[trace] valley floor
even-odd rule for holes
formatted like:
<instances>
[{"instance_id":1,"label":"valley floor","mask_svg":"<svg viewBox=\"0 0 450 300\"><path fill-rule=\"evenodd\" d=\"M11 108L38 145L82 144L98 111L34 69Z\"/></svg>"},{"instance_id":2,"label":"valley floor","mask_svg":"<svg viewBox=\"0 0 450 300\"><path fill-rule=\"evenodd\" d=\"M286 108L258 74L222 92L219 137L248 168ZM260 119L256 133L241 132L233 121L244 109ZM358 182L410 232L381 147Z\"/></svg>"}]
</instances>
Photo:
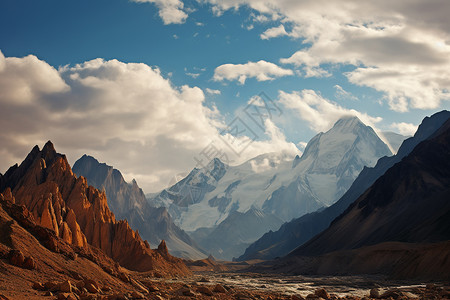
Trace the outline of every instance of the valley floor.
<instances>
[{"instance_id":1,"label":"valley floor","mask_svg":"<svg viewBox=\"0 0 450 300\"><path fill-rule=\"evenodd\" d=\"M188 278L163 279L153 280L153 285L159 289L154 295L158 295L164 299L192 297L198 299L207 299L211 298L220 299L450 299L450 285L442 283L433 283L402 281L391 282L381 277L369 276L344 276L332 277L290 276L250 273L198 273Z\"/></svg>"},{"instance_id":2,"label":"valley floor","mask_svg":"<svg viewBox=\"0 0 450 300\"><path fill-rule=\"evenodd\" d=\"M450 299L450 284L438 283L403 281L389 281L382 277L370 276L332 276L328 277L318 276L288 276L269 274L245 273L238 271L214 272L196 272L192 275L186 277L158 278L151 273L129 272L129 283L116 279L97 277L95 265L89 272L96 280L77 279L72 275L61 273L59 278L43 276L39 272L19 269L0 259L0 299L153 299L377 299ZM57 286L52 286L40 281L45 287L37 288L35 280L49 278ZM68 291L62 292L63 286L73 285ZM97 287L97 291L90 289L90 281Z\"/></svg>"}]
</instances>

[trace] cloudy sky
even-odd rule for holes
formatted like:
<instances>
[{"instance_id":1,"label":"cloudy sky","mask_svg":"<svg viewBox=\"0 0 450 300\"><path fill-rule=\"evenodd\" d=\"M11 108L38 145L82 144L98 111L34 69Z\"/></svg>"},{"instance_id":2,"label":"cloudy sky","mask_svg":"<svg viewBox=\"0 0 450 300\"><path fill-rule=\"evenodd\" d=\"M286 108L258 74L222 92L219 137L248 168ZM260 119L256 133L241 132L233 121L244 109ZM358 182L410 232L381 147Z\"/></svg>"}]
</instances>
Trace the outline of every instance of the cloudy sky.
<instances>
[{"instance_id":1,"label":"cloudy sky","mask_svg":"<svg viewBox=\"0 0 450 300\"><path fill-rule=\"evenodd\" d=\"M450 109L450 1L446 0L303 0L83 0L71 1L49 0L38 1L7 0L0 3L0 172L4 173L10 165L21 161L36 143L41 146L51 139L59 152L66 153L71 165L85 152L121 170L127 180L136 179L145 192L155 192L173 182L173 177L203 164L213 155L237 164L262 153L282 151L291 155L300 154L306 142L317 133L328 129L342 115L355 115L379 131L393 131L406 135L413 134L423 117L443 109Z\"/></svg>"}]
</instances>

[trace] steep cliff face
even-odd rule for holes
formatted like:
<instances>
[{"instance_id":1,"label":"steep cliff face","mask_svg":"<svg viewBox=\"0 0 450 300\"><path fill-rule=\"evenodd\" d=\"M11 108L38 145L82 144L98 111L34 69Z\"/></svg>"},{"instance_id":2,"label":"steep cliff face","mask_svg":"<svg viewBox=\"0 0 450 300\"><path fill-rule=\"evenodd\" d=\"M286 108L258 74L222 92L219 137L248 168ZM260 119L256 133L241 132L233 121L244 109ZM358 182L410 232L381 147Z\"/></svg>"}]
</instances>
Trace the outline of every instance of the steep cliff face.
<instances>
[{"instance_id":1,"label":"steep cliff face","mask_svg":"<svg viewBox=\"0 0 450 300\"><path fill-rule=\"evenodd\" d=\"M73 172L86 178L89 184L100 190L104 190L108 200L108 206L118 219L126 219L133 228L139 231L141 237L147 240L152 245L158 245L163 239L171 253L179 257L190 259L198 259L205 258L207 255L200 250L191 239L188 234L175 225L165 207L153 207L147 201L143 192L134 179L131 184L126 182L119 170L115 169L111 166L99 162L93 157L84 154L73 166Z\"/></svg>"},{"instance_id":2,"label":"steep cliff face","mask_svg":"<svg viewBox=\"0 0 450 300\"><path fill-rule=\"evenodd\" d=\"M10 188L17 204L25 206L33 216L37 224L52 230L66 242L83 247L89 244L100 249L110 257L125 267L139 271L157 270L163 273L184 273L189 272L186 266L178 259L170 256L164 257L157 251L150 249L149 244L141 239L138 233L132 230L127 221L116 221L115 217L108 207L106 194L88 185L84 177L76 177L72 171L65 156L57 153L52 143L48 141L41 152L36 145L19 167L17 164L9 169L3 177L0 187L0 191Z\"/></svg>"}]
</instances>

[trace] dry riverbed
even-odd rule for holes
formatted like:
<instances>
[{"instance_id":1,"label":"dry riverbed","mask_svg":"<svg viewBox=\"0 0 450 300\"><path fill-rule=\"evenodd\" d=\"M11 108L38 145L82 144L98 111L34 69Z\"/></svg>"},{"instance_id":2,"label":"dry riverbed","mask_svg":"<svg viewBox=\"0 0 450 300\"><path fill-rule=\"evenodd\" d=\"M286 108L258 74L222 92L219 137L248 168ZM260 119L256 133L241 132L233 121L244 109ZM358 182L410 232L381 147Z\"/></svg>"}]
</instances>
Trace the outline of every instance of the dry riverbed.
<instances>
[{"instance_id":1,"label":"dry riverbed","mask_svg":"<svg viewBox=\"0 0 450 300\"><path fill-rule=\"evenodd\" d=\"M388 281L380 277L370 276L340 276L336 277L294 276L287 276L249 273L198 273L192 277L167 279L139 278L150 289L150 299L182 299L186 298L207 299L211 298L220 299L450 299L450 288L448 284L438 283L395 281Z\"/></svg>"}]
</instances>

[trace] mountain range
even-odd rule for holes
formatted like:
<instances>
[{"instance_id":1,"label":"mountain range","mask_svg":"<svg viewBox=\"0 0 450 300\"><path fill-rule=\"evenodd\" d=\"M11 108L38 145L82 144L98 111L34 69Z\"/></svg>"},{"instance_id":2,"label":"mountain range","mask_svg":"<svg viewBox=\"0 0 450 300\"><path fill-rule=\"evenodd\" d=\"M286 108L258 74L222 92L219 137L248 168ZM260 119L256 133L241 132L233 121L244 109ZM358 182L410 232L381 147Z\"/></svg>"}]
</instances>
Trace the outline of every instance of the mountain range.
<instances>
[{"instance_id":1,"label":"mountain range","mask_svg":"<svg viewBox=\"0 0 450 300\"><path fill-rule=\"evenodd\" d=\"M450 117L450 112L446 111L442 111L424 119L413 137L407 139L403 142L396 155L389 157L384 157L380 159L374 167L365 167L345 194L333 205L321 211L314 212L293 220L284 224L276 232L270 231L265 234L258 240L246 249L245 253L237 259L239 260L260 259L271 259L286 255L297 247L301 245L328 227L333 220L346 210L349 205L355 201L360 196L381 176L390 168L395 164L399 162L405 157L421 142L427 139L435 133Z\"/></svg>"},{"instance_id":2,"label":"mountain range","mask_svg":"<svg viewBox=\"0 0 450 300\"><path fill-rule=\"evenodd\" d=\"M221 259L229 260L233 257L244 252L245 248L260 237L264 230L277 230L282 223L331 205L345 193L364 166L373 166L379 158L392 154L387 145L380 139L372 128L365 125L356 117L344 117L336 122L329 131L317 135L308 143L302 156L291 157L283 153L271 153L258 156L238 166L228 166L217 158L213 160L205 168L195 168L182 180L148 199L153 206L163 206L167 208L175 223L192 235L201 248ZM230 223L236 223L238 218L240 224L246 224L244 233L242 227L236 226L234 230L225 231L221 228L228 228ZM216 235L218 231L224 233L219 240Z\"/></svg>"},{"instance_id":3,"label":"mountain range","mask_svg":"<svg viewBox=\"0 0 450 300\"><path fill-rule=\"evenodd\" d=\"M450 233L450 118L426 139L416 145L412 151L398 162L394 164L381 176L339 216L333 220L328 228L292 252L286 257L277 262L275 269L299 273L328 274L374 274L381 273L393 276L413 278L434 278L449 279L450 259L449 243ZM415 141L411 141L402 145L414 145ZM424 120L423 125L433 120ZM449 113L442 112L439 116Z\"/></svg>"},{"instance_id":4,"label":"mountain range","mask_svg":"<svg viewBox=\"0 0 450 300\"><path fill-rule=\"evenodd\" d=\"M138 232L134 231L126 220L118 221L113 213L109 210L105 193L88 185L86 180L83 176L78 177L73 173L65 155L61 155L55 151L53 144L49 140L41 150L36 145L20 165L11 166L4 175L0 175L0 184L1 198L5 200L5 209L13 212L19 210L19 220L33 230L34 234L44 239L44 245L53 252L59 253L59 245L69 245L78 251L92 252L98 249L117 263L113 268L117 271L119 265L135 271L150 271L165 274L189 274L190 272L181 260L168 254L163 241L159 251L151 249L147 241L142 240Z\"/></svg>"},{"instance_id":5,"label":"mountain range","mask_svg":"<svg viewBox=\"0 0 450 300\"><path fill-rule=\"evenodd\" d=\"M175 225L165 207L153 207L148 203L142 190L134 179L131 184L126 182L119 170L98 161L94 158L84 154L80 159L76 161L73 167L73 172L78 175L86 178L88 184L100 190L104 190L111 210L118 218L127 220L132 228L139 231L140 236L152 244L157 245L164 239L169 250L173 255L184 258L193 259L199 259L207 257L195 244L188 234Z\"/></svg>"}]
</instances>

